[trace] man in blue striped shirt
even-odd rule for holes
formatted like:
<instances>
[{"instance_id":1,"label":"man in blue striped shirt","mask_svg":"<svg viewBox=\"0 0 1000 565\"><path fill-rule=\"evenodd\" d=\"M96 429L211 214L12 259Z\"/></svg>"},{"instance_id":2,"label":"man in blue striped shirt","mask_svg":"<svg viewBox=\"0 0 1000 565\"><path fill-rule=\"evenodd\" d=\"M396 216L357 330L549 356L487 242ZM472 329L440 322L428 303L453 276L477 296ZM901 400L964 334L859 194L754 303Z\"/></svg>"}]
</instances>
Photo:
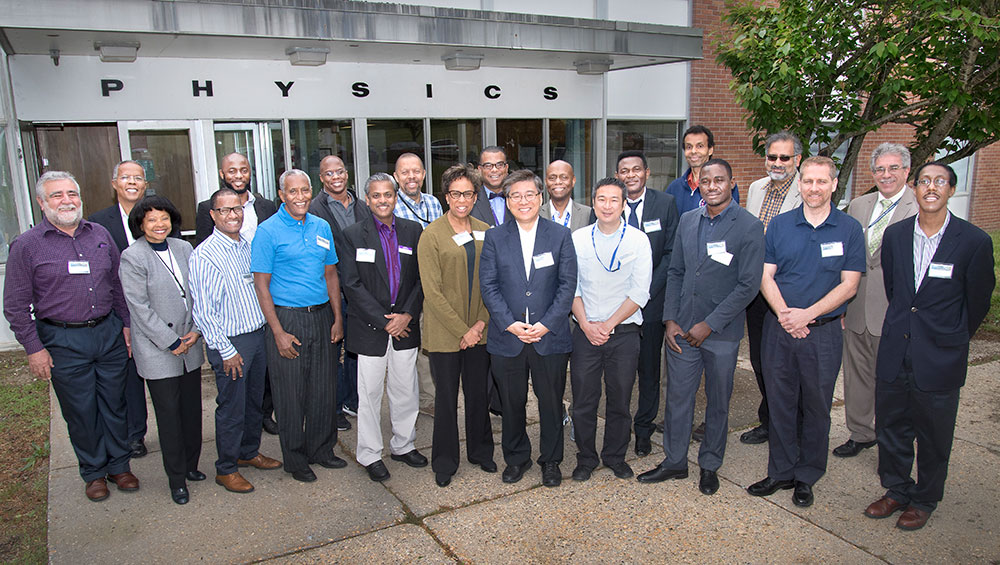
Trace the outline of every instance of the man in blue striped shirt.
<instances>
[{"instance_id":1,"label":"man in blue striped shirt","mask_svg":"<svg viewBox=\"0 0 1000 565\"><path fill-rule=\"evenodd\" d=\"M251 244L239 234L243 223L243 209L238 192L224 187L212 195L210 215L216 225L211 235L194 250L189 261L189 285L194 301L193 316L206 341L208 358L215 372L218 392L216 415L216 439L218 455L216 483L232 492L247 493L255 489L239 472L238 466L251 466L261 469L277 469L282 463L259 453L263 413L261 407L266 366L264 319L253 285L253 277L250 271Z\"/></svg>"}]
</instances>

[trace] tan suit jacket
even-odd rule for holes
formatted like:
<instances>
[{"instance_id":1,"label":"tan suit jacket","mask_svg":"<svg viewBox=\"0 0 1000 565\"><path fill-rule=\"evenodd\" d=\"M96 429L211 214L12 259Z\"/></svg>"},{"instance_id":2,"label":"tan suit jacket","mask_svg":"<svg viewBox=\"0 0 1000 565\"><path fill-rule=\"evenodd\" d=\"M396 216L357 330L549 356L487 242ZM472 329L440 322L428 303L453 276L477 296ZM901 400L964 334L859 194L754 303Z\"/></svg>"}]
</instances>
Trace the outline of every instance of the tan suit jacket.
<instances>
[{"instance_id":1,"label":"tan suit jacket","mask_svg":"<svg viewBox=\"0 0 1000 565\"><path fill-rule=\"evenodd\" d=\"M888 303L885 291L881 263L881 244L873 254L867 251L868 231L872 213L880 197L880 193L874 192L854 199L848 207L848 214L858 220L865 232L867 271L862 276L856 295L848 304L845 319L846 328L859 334L867 330L871 335L880 336ZM892 213L889 223L891 225L915 215L919 210L912 190L907 186L902 189L904 193Z\"/></svg>"},{"instance_id":2,"label":"tan suit jacket","mask_svg":"<svg viewBox=\"0 0 1000 565\"><path fill-rule=\"evenodd\" d=\"M749 187L746 202L746 210L756 217L760 218L760 213L769 184L771 179L768 176L753 182ZM793 209L801 204L801 196L799 190L799 175L796 171L796 174L780 209L778 213L784 213Z\"/></svg>"}]
</instances>

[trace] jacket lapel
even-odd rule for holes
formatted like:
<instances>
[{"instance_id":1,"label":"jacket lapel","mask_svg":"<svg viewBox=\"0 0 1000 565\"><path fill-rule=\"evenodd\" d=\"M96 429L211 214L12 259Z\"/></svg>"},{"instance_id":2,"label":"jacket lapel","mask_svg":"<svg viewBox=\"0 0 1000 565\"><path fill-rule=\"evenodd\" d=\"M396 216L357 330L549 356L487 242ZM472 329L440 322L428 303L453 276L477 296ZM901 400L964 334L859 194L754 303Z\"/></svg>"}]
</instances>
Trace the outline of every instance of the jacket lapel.
<instances>
[{"instance_id":1,"label":"jacket lapel","mask_svg":"<svg viewBox=\"0 0 1000 565\"><path fill-rule=\"evenodd\" d=\"M957 248L961 237L962 226L952 217L931 260L932 263L947 263ZM918 294L924 290L927 286L929 276L926 272L919 288L917 291Z\"/></svg>"},{"instance_id":2,"label":"jacket lapel","mask_svg":"<svg viewBox=\"0 0 1000 565\"><path fill-rule=\"evenodd\" d=\"M364 222L365 230L365 243L375 250L375 268L384 287L388 292L389 286L389 282L388 271L386 265L386 258L382 248L381 240L378 233L378 229L374 222L378 221L374 217L370 217Z\"/></svg>"},{"instance_id":3,"label":"jacket lapel","mask_svg":"<svg viewBox=\"0 0 1000 565\"><path fill-rule=\"evenodd\" d=\"M515 222L505 222L504 224L492 229L506 229L509 235L503 239L507 241L508 252L511 257L516 258L514 269L517 273L520 280L527 286L530 279L525 276L524 267L524 259L520 239L520 232ZM536 233L535 245L537 246L538 240Z\"/></svg>"}]
</instances>

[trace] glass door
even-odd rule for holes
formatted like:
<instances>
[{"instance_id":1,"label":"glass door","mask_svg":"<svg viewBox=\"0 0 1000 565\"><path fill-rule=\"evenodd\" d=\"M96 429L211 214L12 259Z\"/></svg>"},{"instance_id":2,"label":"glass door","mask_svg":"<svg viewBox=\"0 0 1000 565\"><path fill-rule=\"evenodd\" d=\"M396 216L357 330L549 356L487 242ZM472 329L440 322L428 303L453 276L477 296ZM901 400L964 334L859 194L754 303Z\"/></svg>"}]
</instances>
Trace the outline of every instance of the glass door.
<instances>
[{"instance_id":1,"label":"glass door","mask_svg":"<svg viewBox=\"0 0 1000 565\"><path fill-rule=\"evenodd\" d=\"M216 160L220 165L223 157L234 152L247 156L253 170L251 174L251 190L269 199L275 198L277 194L277 179L285 169L282 125L280 121L246 122L231 123L215 122L214 127L214 136Z\"/></svg>"}]
</instances>

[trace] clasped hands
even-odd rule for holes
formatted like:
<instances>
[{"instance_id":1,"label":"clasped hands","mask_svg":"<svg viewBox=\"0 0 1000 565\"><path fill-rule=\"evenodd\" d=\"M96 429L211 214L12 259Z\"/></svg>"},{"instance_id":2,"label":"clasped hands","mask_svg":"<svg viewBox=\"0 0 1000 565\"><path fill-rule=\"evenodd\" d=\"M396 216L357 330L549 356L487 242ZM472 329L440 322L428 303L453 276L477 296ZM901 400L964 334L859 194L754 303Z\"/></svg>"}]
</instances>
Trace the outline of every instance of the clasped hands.
<instances>
[{"instance_id":1,"label":"clasped hands","mask_svg":"<svg viewBox=\"0 0 1000 565\"><path fill-rule=\"evenodd\" d=\"M507 327L506 330L516 336L520 340L525 343L537 343L545 334L549 332L548 328L539 322L532 324L516 321Z\"/></svg>"}]
</instances>

